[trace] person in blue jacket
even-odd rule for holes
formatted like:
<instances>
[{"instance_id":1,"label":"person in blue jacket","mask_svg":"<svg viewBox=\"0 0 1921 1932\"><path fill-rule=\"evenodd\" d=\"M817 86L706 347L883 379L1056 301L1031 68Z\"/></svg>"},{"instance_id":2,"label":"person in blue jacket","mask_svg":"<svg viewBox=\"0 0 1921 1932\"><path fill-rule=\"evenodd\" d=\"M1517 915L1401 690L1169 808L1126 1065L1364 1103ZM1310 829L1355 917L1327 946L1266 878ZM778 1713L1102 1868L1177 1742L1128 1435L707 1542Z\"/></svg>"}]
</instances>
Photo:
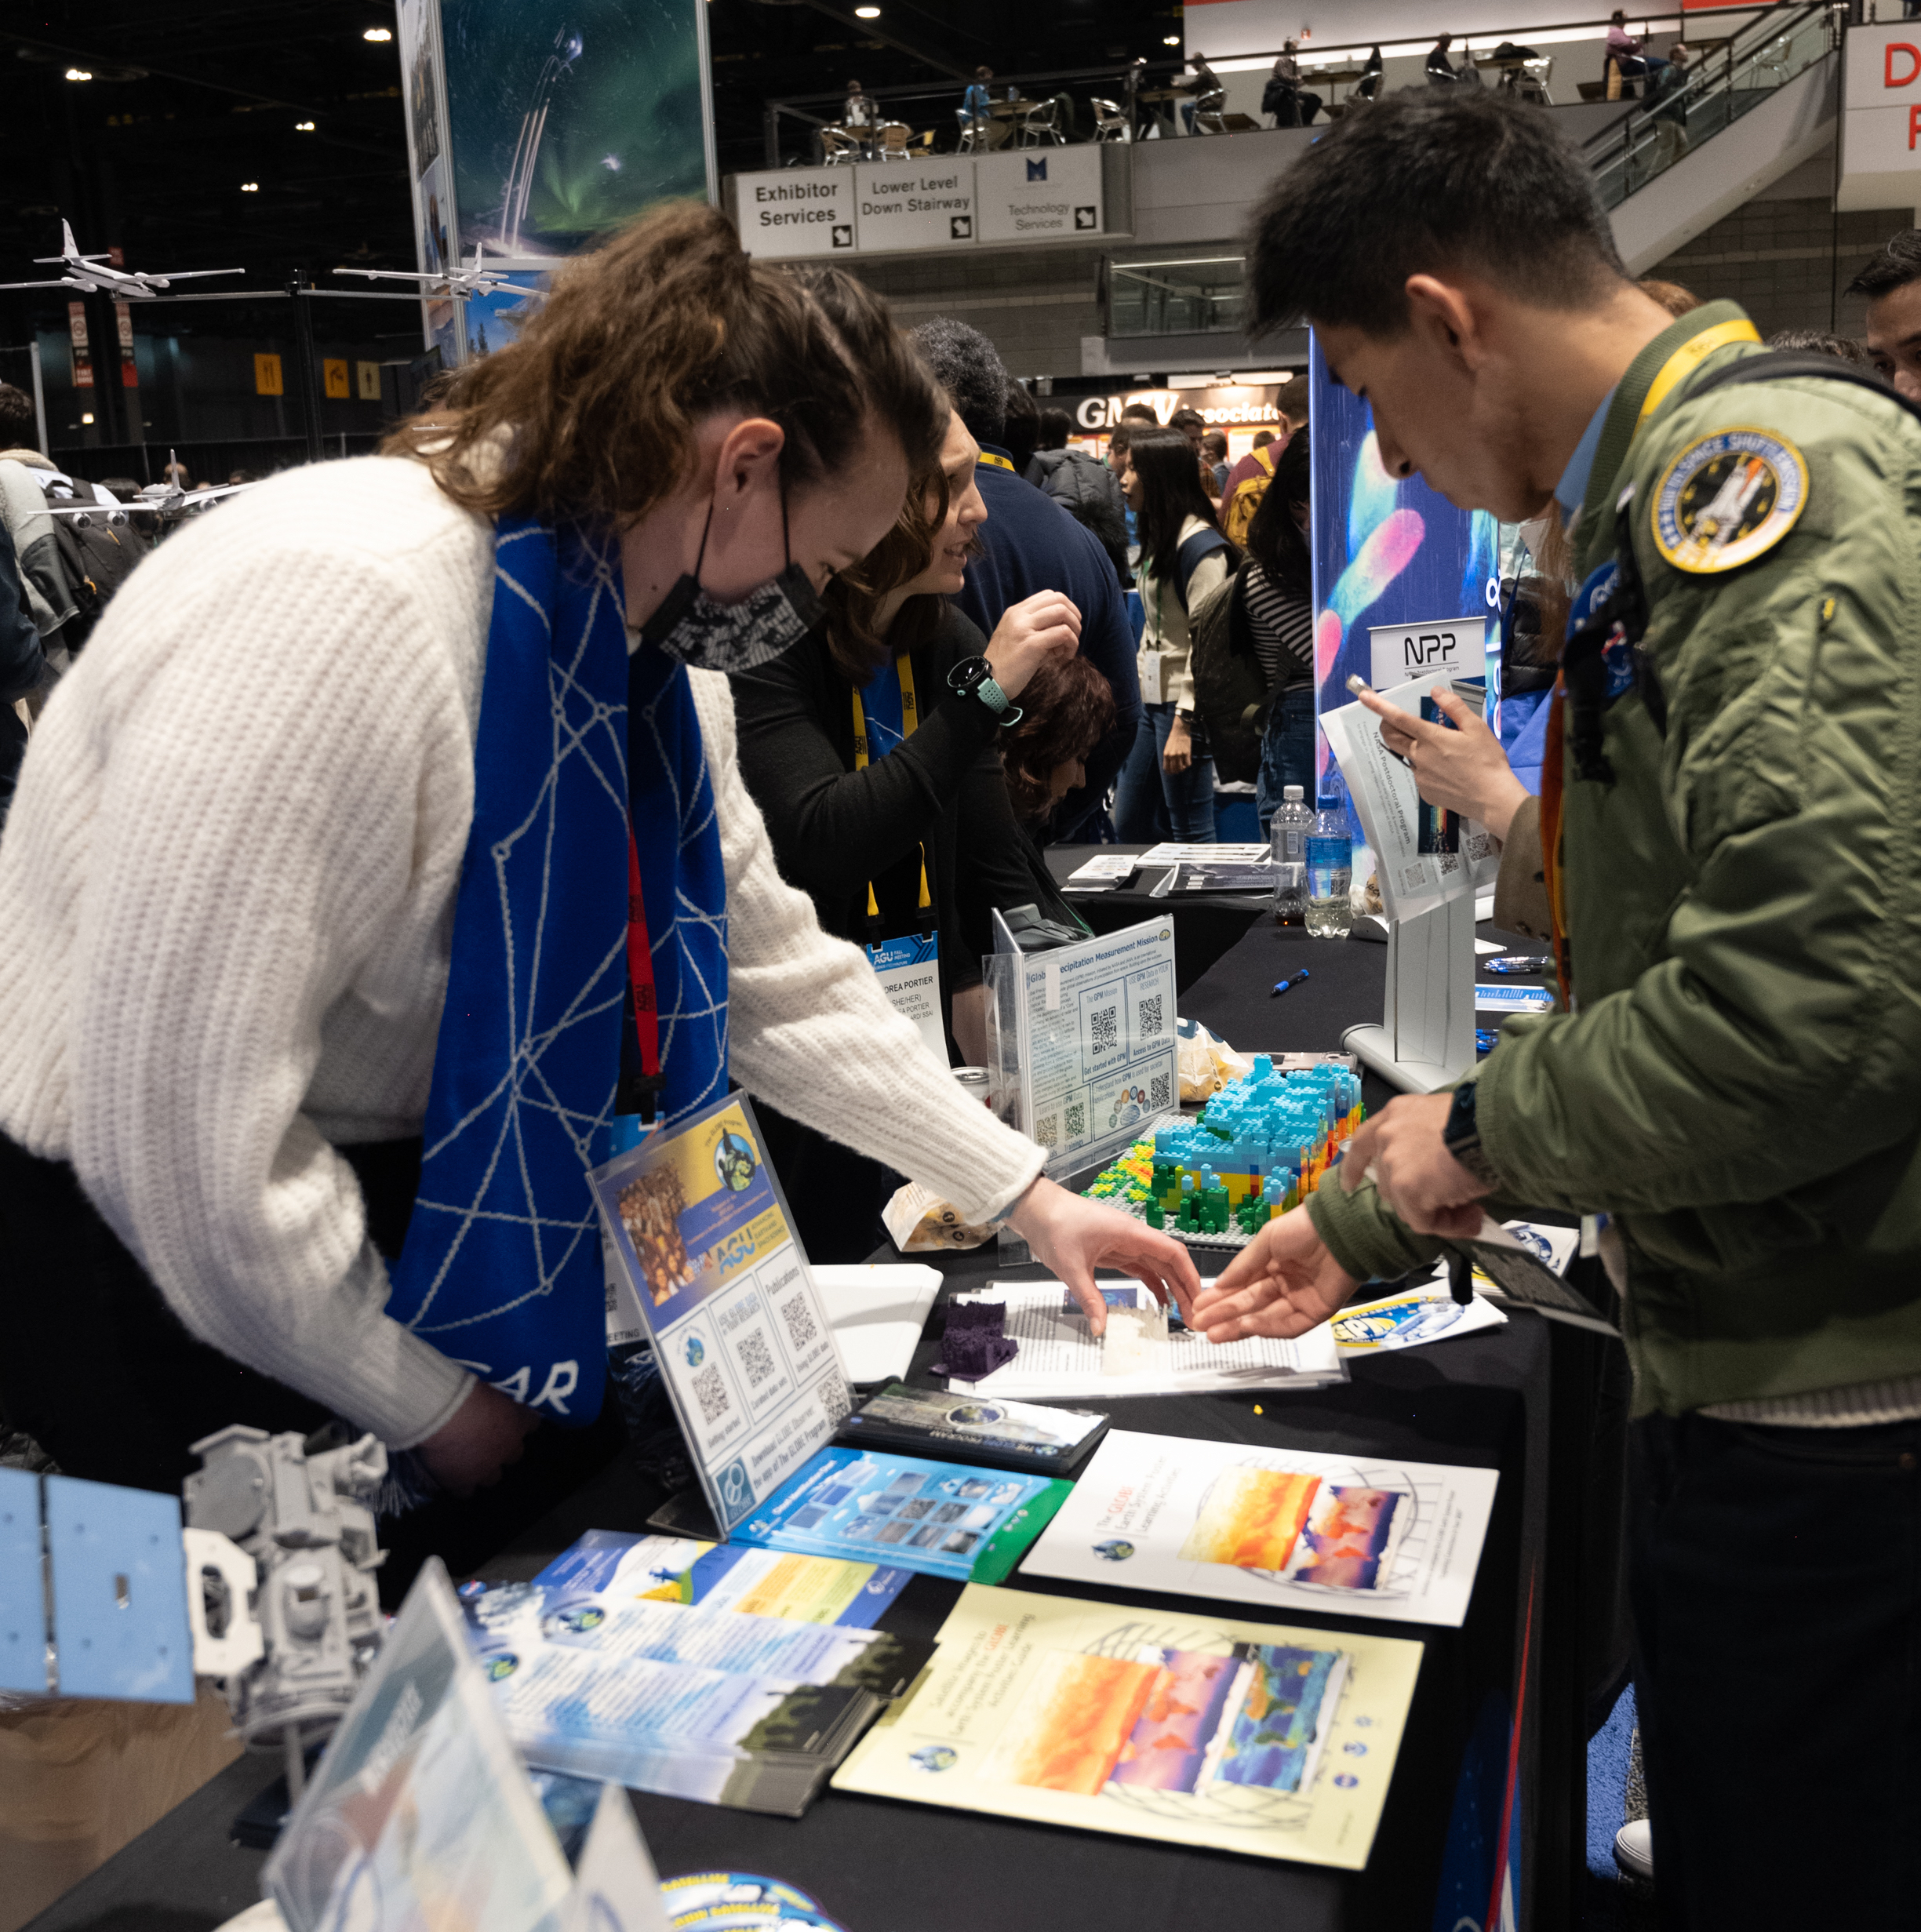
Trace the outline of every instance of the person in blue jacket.
<instances>
[{"instance_id":1,"label":"person in blue jacket","mask_svg":"<svg viewBox=\"0 0 1921 1932\"><path fill-rule=\"evenodd\" d=\"M1003 442L1010 380L994 345L981 332L952 318L937 318L913 331L914 342L981 449L976 476L988 515L979 533L980 554L968 566L965 589L953 599L961 612L990 637L1006 609L1039 591L1059 591L1078 607L1081 617L1080 653L1104 675L1115 694L1115 724L1085 760L1086 781L1061 802L1053 820L1052 839L1068 844L1087 837L1133 742L1141 713L1133 641L1113 564L1097 539L1055 500L1016 473Z\"/></svg>"}]
</instances>

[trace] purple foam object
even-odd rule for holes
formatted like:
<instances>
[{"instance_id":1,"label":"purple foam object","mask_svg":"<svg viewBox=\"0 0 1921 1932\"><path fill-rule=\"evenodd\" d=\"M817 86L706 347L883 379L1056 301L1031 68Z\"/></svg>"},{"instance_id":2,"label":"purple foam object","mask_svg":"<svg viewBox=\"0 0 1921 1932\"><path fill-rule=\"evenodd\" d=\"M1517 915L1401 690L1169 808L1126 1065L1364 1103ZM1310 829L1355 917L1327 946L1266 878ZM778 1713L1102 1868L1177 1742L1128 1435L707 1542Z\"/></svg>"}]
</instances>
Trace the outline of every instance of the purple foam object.
<instances>
[{"instance_id":1,"label":"purple foam object","mask_svg":"<svg viewBox=\"0 0 1921 1932\"><path fill-rule=\"evenodd\" d=\"M953 1302L948 1308L943 1339L943 1361L933 1365L932 1372L958 1380L979 1381L1013 1359L1018 1352L1018 1341L1005 1335L1006 1304L996 1302Z\"/></svg>"}]
</instances>

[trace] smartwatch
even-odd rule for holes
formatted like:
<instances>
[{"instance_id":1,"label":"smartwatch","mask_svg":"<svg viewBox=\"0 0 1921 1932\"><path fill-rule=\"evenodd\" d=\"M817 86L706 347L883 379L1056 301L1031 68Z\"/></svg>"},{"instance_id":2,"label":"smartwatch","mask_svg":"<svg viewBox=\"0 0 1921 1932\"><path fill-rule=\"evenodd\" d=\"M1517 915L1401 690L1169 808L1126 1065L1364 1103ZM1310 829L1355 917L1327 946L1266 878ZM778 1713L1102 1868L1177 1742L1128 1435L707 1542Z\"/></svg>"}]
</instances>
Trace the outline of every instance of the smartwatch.
<instances>
[{"instance_id":1,"label":"smartwatch","mask_svg":"<svg viewBox=\"0 0 1921 1932\"><path fill-rule=\"evenodd\" d=\"M991 666L986 657L977 655L959 661L948 673L948 688L962 697L976 696L1000 723L1010 724L1019 722L1024 715L994 680Z\"/></svg>"},{"instance_id":2,"label":"smartwatch","mask_svg":"<svg viewBox=\"0 0 1921 1932\"><path fill-rule=\"evenodd\" d=\"M1479 1182L1493 1188L1499 1186L1501 1181L1483 1150L1477 1125L1478 1082L1466 1079L1453 1090L1450 1108L1443 1133L1443 1143L1450 1154Z\"/></svg>"}]
</instances>

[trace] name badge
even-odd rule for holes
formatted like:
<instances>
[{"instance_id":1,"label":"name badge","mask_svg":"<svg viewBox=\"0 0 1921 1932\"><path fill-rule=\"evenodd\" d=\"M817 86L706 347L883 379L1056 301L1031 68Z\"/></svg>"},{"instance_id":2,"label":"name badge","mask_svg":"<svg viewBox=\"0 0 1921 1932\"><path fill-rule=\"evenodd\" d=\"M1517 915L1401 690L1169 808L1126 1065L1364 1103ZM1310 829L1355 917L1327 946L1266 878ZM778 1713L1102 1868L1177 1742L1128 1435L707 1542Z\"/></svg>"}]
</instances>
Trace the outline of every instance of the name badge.
<instances>
[{"instance_id":1,"label":"name badge","mask_svg":"<svg viewBox=\"0 0 1921 1932\"><path fill-rule=\"evenodd\" d=\"M915 1023L930 1051L943 1066L948 1064L949 1057L941 1011L937 957L937 935L929 933L887 940L865 948L883 992L895 1011Z\"/></svg>"}]
</instances>

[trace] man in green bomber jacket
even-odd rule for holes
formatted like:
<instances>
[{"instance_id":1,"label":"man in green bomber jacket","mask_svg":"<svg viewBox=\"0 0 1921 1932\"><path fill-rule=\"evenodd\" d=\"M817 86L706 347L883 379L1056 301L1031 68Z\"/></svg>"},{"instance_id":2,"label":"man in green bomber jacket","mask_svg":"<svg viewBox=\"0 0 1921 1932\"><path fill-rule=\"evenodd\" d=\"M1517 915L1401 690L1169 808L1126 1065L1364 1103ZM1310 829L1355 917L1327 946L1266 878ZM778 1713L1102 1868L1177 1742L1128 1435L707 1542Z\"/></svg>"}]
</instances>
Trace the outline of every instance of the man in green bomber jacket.
<instances>
[{"instance_id":1,"label":"man in green bomber jacket","mask_svg":"<svg viewBox=\"0 0 1921 1932\"><path fill-rule=\"evenodd\" d=\"M1338 1177L1244 1250L1195 1311L1211 1338L1301 1333L1373 1275L1396 1277L1508 1203L1610 1214L1637 1395L1629 1479L1637 1685L1664 1927L1760 1928L1826 1923L1837 1905L1850 1928L1921 1923L1921 431L1892 394L1806 373L1716 381L1764 351L1739 308L1717 302L1673 321L1627 280L1584 162L1544 115L1471 93L1399 95L1341 124L1278 180L1258 216L1250 267L1254 334L1306 316L1336 380L1370 399L1384 466L1512 521L1560 504L1582 570L1543 792L1544 838L1559 890L1569 1010L1513 1024L1478 1074L1451 1094L1395 1099L1356 1137ZM1580 620L1612 594L1625 632ZM1782 1777L1795 1763L1793 1820L1783 1832Z\"/></svg>"}]
</instances>

